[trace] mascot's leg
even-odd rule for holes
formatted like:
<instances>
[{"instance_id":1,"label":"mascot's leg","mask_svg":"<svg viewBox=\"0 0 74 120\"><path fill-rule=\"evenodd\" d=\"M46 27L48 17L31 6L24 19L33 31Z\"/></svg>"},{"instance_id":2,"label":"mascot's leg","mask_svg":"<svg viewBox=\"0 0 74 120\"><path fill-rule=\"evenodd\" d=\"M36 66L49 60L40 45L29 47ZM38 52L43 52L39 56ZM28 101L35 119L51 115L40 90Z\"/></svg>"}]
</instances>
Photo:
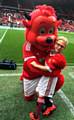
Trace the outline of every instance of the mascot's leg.
<instances>
[{"instance_id":1,"label":"mascot's leg","mask_svg":"<svg viewBox=\"0 0 74 120\"><path fill-rule=\"evenodd\" d=\"M35 95L36 91L35 93L35 90L39 81L39 78L34 79L30 80L24 78L23 80L24 94L24 99L28 101L30 101L34 99Z\"/></svg>"},{"instance_id":2,"label":"mascot's leg","mask_svg":"<svg viewBox=\"0 0 74 120\"><path fill-rule=\"evenodd\" d=\"M59 90L60 88L61 90L62 85L63 87L64 81L64 77L61 73L58 77L58 80L56 85L55 92Z\"/></svg>"}]
</instances>

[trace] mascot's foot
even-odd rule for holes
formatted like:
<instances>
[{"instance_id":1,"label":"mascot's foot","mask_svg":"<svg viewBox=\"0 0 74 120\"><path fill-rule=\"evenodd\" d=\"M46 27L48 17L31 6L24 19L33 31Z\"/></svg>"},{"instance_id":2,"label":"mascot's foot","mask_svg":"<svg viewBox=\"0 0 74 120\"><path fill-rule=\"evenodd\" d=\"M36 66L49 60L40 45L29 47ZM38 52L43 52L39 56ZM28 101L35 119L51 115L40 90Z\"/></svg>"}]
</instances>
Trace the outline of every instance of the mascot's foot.
<instances>
[{"instance_id":1,"label":"mascot's foot","mask_svg":"<svg viewBox=\"0 0 74 120\"><path fill-rule=\"evenodd\" d=\"M30 101L34 100L35 96L36 95L33 95L29 96L24 96L24 100L29 101Z\"/></svg>"},{"instance_id":2,"label":"mascot's foot","mask_svg":"<svg viewBox=\"0 0 74 120\"><path fill-rule=\"evenodd\" d=\"M30 120L40 120L40 118L35 118L35 116L33 112L30 112L29 114Z\"/></svg>"},{"instance_id":3,"label":"mascot's foot","mask_svg":"<svg viewBox=\"0 0 74 120\"><path fill-rule=\"evenodd\" d=\"M52 112L56 110L56 106L54 105L50 106L52 107L47 107L47 108L43 113L42 112L43 116L47 116L51 114Z\"/></svg>"}]
</instances>

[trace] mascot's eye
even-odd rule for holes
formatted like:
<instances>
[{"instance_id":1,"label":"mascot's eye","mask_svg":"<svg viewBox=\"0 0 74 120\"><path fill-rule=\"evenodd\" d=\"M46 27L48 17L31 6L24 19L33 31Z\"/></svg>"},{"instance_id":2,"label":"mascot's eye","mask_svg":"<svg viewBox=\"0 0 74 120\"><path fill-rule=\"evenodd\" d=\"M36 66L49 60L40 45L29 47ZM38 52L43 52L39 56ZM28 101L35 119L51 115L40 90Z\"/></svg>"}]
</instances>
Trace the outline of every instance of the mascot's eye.
<instances>
[{"instance_id":1,"label":"mascot's eye","mask_svg":"<svg viewBox=\"0 0 74 120\"><path fill-rule=\"evenodd\" d=\"M41 34L47 33L46 32L45 28L41 28L39 32Z\"/></svg>"},{"instance_id":2,"label":"mascot's eye","mask_svg":"<svg viewBox=\"0 0 74 120\"><path fill-rule=\"evenodd\" d=\"M49 31L50 34L54 33L54 27L52 27Z\"/></svg>"}]
</instances>

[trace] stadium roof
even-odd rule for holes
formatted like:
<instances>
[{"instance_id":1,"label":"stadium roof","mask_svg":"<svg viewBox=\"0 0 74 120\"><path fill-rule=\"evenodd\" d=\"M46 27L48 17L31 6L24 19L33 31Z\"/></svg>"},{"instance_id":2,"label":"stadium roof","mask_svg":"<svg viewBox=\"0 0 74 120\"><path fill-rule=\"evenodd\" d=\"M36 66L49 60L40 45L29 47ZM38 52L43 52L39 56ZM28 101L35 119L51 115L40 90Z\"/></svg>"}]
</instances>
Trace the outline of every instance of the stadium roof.
<instances>
[{"instance_id":1,"label":"stadium roof","mask_svg":"<svg viewBox=\"0 0 74 120\"><path fill-rule=\"evenodd\" d=\"M24 8L29 9L33 9L35 5L44 4L53 5L51 6L58 7L62 7L60 8L69 10L71 9L74 10L74 0L0 0L0 4L3 5L9 6L13 7L11 6L16 7L17 7L17 5L18 3L24 6Z\"/></svg>"},{"instance_id":2,"label":"stadium roof","mask_svg":"<svg viewBox=\"0 0 74 120\"><path fill-rule=\"evenodd\" d=\"M35 5L44 4L46 4L54 6L56 8L57 7L61 7L62 9L71 10L71 9L74 10L74 0L19 0L17 1L21 4L26 8L30 9L34 8Z\"/></svg>"}]
</instances>

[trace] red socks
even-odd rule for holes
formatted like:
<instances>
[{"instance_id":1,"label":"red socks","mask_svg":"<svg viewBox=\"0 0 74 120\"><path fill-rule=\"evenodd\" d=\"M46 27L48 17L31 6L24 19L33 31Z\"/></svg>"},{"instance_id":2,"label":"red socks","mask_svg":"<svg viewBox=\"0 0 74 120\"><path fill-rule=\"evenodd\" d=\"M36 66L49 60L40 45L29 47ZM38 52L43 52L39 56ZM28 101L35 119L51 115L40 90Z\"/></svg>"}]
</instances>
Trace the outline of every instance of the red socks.
<instances>
[{"instance_id":1,"label":"red socks","mask_svg":"<svg viewBox=\"0 0 74 120\"><path fill-rule=\"evenodd\" d=\"M40 114L42 110L42 107L44 103L44 97L39 97L37 101L37 104L35 114L36 117L40 117Z\"/></svg>"},{"instance_id":2,"label":"red socks","mask_svg":"<svg viewBox=\"0 0 74 120\"><path fill-rule=\"evenodd\" d=\"M26 101L30 101L34 99L35 95L34 94L30 96L24 96L24 98Z\"/></svg>"}]
</instances>

